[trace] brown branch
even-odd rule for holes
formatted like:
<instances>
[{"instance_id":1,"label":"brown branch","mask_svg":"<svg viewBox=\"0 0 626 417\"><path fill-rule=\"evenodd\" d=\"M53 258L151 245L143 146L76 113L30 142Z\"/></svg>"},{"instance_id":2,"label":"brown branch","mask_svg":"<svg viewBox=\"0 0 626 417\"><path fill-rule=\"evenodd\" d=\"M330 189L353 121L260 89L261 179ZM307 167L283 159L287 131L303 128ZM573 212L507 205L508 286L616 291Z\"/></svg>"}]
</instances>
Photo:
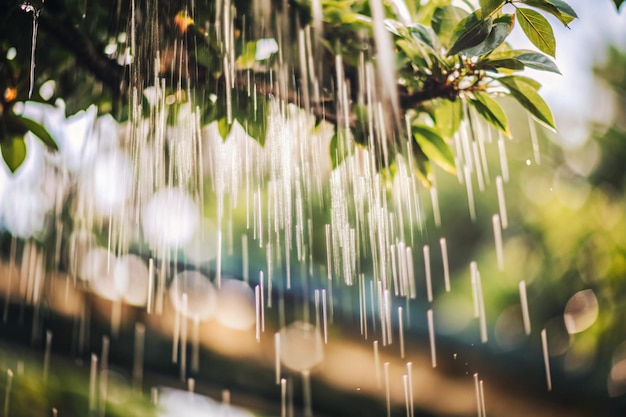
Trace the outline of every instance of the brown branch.
<instances>
[{"instance_id":1,"label":"brown branch","mask_svg":"<svg viewBox=\"0 0 626 417\"><path fill-rule=\"evenodd\" d=\"M434 84L421 90L411 93L405 90L401 89L399 96L399 102L401 109L405 112L418 106L428 101L440 98L453 100L458 97L459 91L454 84ZM265 73L254 73L250 78L250 88L255 85L257 93L266 96L273 96L300 107L305 107L300 94L297 88L289 89L285 92L280 91L276 82L272 83L268 81ZM322 96L319 101L311 100L308 107L318 121L324 120L335 125L344 121L336 112L335 98L331 96ZM248 77L246 71L239 71L236 76L235 87L241 91L247 91L248 87ZM357 118L353 111L349 113L348 120L348 126L355 129L357 125ZM223 80L220 80L220 84L223 84Z\"/></svg>"},{"instance_id":2,"label":"brown branch","mask_svg":"<svg viewBox=\"0 0 626 417\"><path fill-rule=\"evenodd\" d=\"M65 13L48 12L45 8L40 17L40 28L58 41L60 45L74 56L79 64L86 68L96 78L105 84L114 95L124 95L127 91L127 85L124 67L117 64L115 60L110 59L100 51L96 47L86 35L74 26ZM323 120L335 124L345 123L342 116L337 114L335 98L327 95L320 98L318 102L311 100L306 106L297 85L286 88L286 91L280 91L277 81L269 82L266 73L253 72L250 79L246 71L242 70L237 73L235 79L235 88L241 91L248 91L248 78L255 87L257 93L267 96L274 96L301 107L309 108L318 121ZM400 107L404 111L414 108L427 101L438 98L454 99L459 95L454 85L432 84L417 92L409 93L405 90L400 89L399 100ZM350 112L347 123L351 128L356 128L357 120L355 113ZM221 76L217 84L223 86L224 80Z\"/></svg>"}]
</instances>

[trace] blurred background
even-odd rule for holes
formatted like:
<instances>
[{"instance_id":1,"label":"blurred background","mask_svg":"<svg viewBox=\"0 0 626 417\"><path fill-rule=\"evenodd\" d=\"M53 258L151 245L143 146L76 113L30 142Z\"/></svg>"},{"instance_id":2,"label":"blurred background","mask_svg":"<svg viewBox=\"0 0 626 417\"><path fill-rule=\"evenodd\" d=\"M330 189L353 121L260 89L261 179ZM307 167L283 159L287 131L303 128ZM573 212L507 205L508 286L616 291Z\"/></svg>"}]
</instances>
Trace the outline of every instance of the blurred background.
<instances>
[{"instance_id":1,"label":"blurred background","mask_svg":"<svg viewBox=\"0 0 626 417\"><path fill-rule=\"evenodd\" d=\"M59 142L60 153L50 154L36 138L26 137L28 151L24 165L14 174L0 166L0 233L3 320L0 329L5 415L84 415L87 409L91 415L308 415L307 403L318 416L473 416L621 416L626 410L626 20L611 0L570 0L580 17L559 34L556 61L563 75L532 73L543 85L541 92L553 111L559 132L551 133L530 120L515 103L503 101L510 118L513 139L504 139L484 125L486 168L484 190L476 190L476 221L470 220L465 187L452 175L435 170L440 212L435 214L427 189L422 190L423 219L413 248L429 247L432 263L434 303L426 302L421 282L418 300L392 306L404 308L404 323L393 317L393 338L403 336L403 353L398 340L384 347L374 316L373 290L359 285L350 288L327 283L325 230L310 230L312 271L292 269L293 288L287 292L282 279L276 282L277 305L267 306L265 329L259 334L256 288L273 291L258 273L273 276L268 248L259 248L247 198L262 198L248 191L240 169L248 158L270 159L276 148L269 138L264 149L235 127L225 142L214 124L201 133L203 194L151 194L141 226L134 216L113 216L133 192L133 154L122 151L130 136L123 108L63 51L53 46L54 22L43 22L37 39L34 102L22 104L21 113L41 122ZM503 269L499 270L491 217L499 210L495 176L504 178L508 225L503 232ZM106 53L124 61L126 38L99 31L112 23L83 22ZM481 343L480 324L474 316L470 262L480 266L488 342ZM31 42L19 29L32 25L32 15L25 13L2 30L4 52L12 54L11 44ZM309 155L327 153L332 129L323 125L314 134ZM331 222L328 196L322 195L310 209L317 225ZM164 262L153 260L152 241L176 247L176 255ZM150 305L153 276L170 276L163 284L163 305ZM331 162L311 156L311 164L321 183L331 178ZM519 282L526 285L531 334L525 335ZM447 242L451 291L445 291L440 238ZM433 369L427 315L433 309L437 364ZM286 130L295 136L312 122L300 114ZM363 324L361 294L372 296L372 311ZM111 264L111 240L129 252ZM280 334L281 374L276 378L276 334ZM327 343L322 343L318 321L328 317ZM226 184L238 192L220 195L214 184ZM528 47L515 31L509 41L518 48ZM424 258L415 256L415 271L422 276ZM540 331L545 330L548 359L544 358ZM45 275L45 287L41 293L32 290ZM225 206L228 213L222 225L216 221ZM550 366L550 391L547 387L545 362ZM83 13L101 6L85 3ZM273 274L285 274L277 264Z\"/></svg>"}]
</instances>

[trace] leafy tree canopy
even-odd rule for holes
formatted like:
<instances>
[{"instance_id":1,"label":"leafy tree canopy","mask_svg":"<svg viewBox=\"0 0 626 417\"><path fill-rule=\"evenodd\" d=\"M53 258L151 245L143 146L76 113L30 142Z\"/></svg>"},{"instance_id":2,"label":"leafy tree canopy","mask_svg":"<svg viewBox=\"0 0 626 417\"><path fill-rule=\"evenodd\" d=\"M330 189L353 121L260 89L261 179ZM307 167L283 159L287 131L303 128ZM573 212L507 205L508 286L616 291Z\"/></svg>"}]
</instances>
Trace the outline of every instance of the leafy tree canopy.
<instances>
[{"instance_id":1,"label":"leafy tree canopy","mask_svg":"<svg viewBox=\"0 0 626 417\"><path fill-rule=\"evenodd\" d=\"M267 102L270 95L295 104L315 115L318 122L324 120L334 123L338 132L329 152L336 165L354 147L350 144L371 145L375 103L384 106L388 126L376 126L386 142L398 149L406 146L404 137L413 137L412 150L418 175L429 184L431 162L452 173L456 167L448 143L463 119L479 116L506 135L510 135L507 115L494 96L511 96L541 124L553 129L555 124L549 108L538 92L540 83L519 73L527 68L559 73L553 59L557 46L548 15L567 27L577 16L575 11L563 0L479 0L477 10L469 1L366 1L305 0L273 1L267 10L248 0L209 2L191 10L188 2L180 0L168 2L140 1L87 2L74 0L21 1L9 0L0 5L0 60L0 143L4 160L14 172L25 158L24 134L29 130L53 150L56 142L42 126L15 113L13 104L27 100L50 102L63 98L70 113L96 102L101 112L111 112L121 121L129 117L133 93L162 82L176 99L168 103L174 116L178 104L189 101L200 108L204 124L217 121L224 139L236 121L262 144L266 136ZM505 41L516 23L536 48L532 50L513 50ZM54 94L43 94L40 88L46 80L55 80ZM380 166L393 164L393 156L380 153ZM23 32L32 29L32 39Z\"/></svg>"}]
</instances>

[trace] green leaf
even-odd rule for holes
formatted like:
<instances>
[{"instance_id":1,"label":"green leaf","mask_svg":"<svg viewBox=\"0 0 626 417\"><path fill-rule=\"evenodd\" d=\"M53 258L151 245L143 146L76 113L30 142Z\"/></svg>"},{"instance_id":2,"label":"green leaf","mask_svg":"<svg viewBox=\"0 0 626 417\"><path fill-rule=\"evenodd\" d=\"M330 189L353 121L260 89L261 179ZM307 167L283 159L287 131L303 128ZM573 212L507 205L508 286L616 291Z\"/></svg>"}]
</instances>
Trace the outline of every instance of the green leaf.
<instances>
[{"instance_id":1,"label":"green leaf","mask_svg":"<svg viewBox=\"0 0 626 417\"><path fill-rule=\"evenodd\" d=\"M256 41L250 41L245 44L241 55L237 58L236 62L238 69L251 69L254 65L256 61L255 57L256 55L256 50L257 46Z\"/></svg>"},{"instance_id":2,"label":"green leaf","mask_svg":"<svg viewBox=\"0 0 626 417\"><path fill-rule=\"evenodd\" d=\"M517 56L516 59L520 61L527 67L539 70L551 72L559 74L561 73L555 63L549 58L541 53L532 52L530 53L525 53Z\"/></svg>"},{"instance_id":3,"label":"green leaf","mask_svg":"<svg viewBox=\"0 0 626 417\"><path fill-rule=\"evenodd\" d=\"M509 59L485 60L481 62L476 66L480 68L483 67L487 69L492 71L497 72L499 68L512 70L515 71L520 71L524 69L524 64L519 60L515 58L507 58Z\"/></svg>"},{"instance_id":4,"label":"green leaf","mask_svg":"<svg viewBox=\"0 0 626 417\"><path fill-rule=\"evenodd\" d=\"M548 21L540 14L533 10L525 8L517 8L516 12L517 18L525 34L534 45L543 52L554 57L555 55L556 44L552 28Z\"/></svg>"},{"instance_id":5,"label":"green leaf","mask_svg":"<svg viewBox=\"0 0 626 417\"><path fill-rule=\"evenodd\" d=\"M616 9L618 9L618 11L620 7L625 0L614 0L615 6L616 4Z\"/></svg>"},{"instance_id":6,"label":"green leaf","mask_svg":"<svg viewBox=\"0 0 626 417\"><path fill-rule=\"evenodd\" d=\"M13 137L5 138L0 144L0 146L3 158L10 170L14 173L19 168L26 158L26 145L23 137L16 136L18 137Z\"/></svg>"},{"instance_id":7,"label":"green leaf","mask_svg":"<svg viewBox=\"0 0 626 417\"><path fill-rule=\"evenodd\" d=\"M474 98L470 102L481 116L491 124L503 132L506 136L511 137L508 122L506 114L498 102L492 98L489 94L481 92L474 92Z\"/></svg>"},{"instance_id":8,"label":"green leaf","mask_svg":"<svg viewBox=\"0 0 626 417\"><path fill-rule=\"evenodd\" d=\"M534 53L534 51L532 50L497 50L499 51L495 51L489 55L489 59L494 60L514 58L516 58L520 55L527 53Z\"/></svg>"},{"instance_id":9,"label":"green leaf","mask_svg":"<svg viewBox=\"0 0 626 417\"><path fill-rule=\"evenodd\" d=\"M504 4L505 0L480 0L480 7L485 15L488 16L497 9L503 4Z\"/></svg>"},{"instance_id":10,"label":"green leaf","mask_svg":"<svg viewBox=\"0 0 626 417\"><path fill-rule=\"evenodd\" d=\"M56 151L58 150L58 146L48 131L40 124L30 119L18 115L14 115L24 127L30 131L42 141L48 148Z\"/></svg>"},{"instance_id":11,"label":"green leaf","mask_svg":"<svg viewBox=\"0 0 626 417\"><path fill-rule=\"evenodd\" d=\"M420 68L427 67L427 65L422 53L419 48L415 43L405 39L398 39L395 44L399 48L401 52L403 52L408 60L414 64L418 65ZM397 65L398 68L402 68L406 63L406 61L402 61L403 55L399 53L397 58L401 61Z\"/></svg>"},{"instance_id":12,"label":"green leaf","mask_svg":"<svg viewBox=\"0 0 626 417\"><path fill-rule=\"evenodd\" d=\"M218 120L218 130L223 140L227 139L229 135L233 125L232 123L229 124L227 119L228 118L224 117Z\"/></svg>"},{"instance_id":13,"label":"green leaf","mask_svg":"<svg viewBox=\"0 0 626 417\"><path fill-rule=\"evenodd\" d=\"M481 19L481 11L476 11L460 21L455 28L451 39L452 45L448 52L448 56L453 55L479 44L485 40L489 35L491 31L493 23L493 19L490 17L485 20Z\"/></svg>"},{"instance_id":14,"label":"green leaf","mask_svg":"<svg viewBox=\"0 0 626 417\"><path fill-rule=\"evenodd\" d=\"M541 83L532 78L527 77L518 75L518 76L511 77L509 78L514 78L519 82L524 83L531 87L536 91L538 91L541 87Z\"/></svg>"},{"instance_id":15,"label":"green leaf","mask_svg":"<svg viewBox=\"0 0 626 417\"><path fill-rule=\"evenodd\" d=\"M434 51L436 49L435 45L435 41L436 37L432 29L420 24L414 24L408 27L409 31L413 38L414 38Z\"/></svg>"},{"instance_id":16,"label":"green leaf","mask_svg":"<svg viewBox=\"0 0 626 417\"><path fill-rule=\"evenodd\" d=\"M466 11L458 7L453 6L437 7L432 15L432 23L431 25L434 31L438 36L440 41L443 46L447 46L449 43L454 29L460 21L468 15Z\"/></svg>"},{"instance_id":17,"label":"green leaf","mask_svg":"<svg viewBox=\"0 0 626 417\"><path fill-rule=\"evenodd\" d=\"M547 0L556 7L561 13L571 17L572 18L578 18L578 16L575 11L569 4L562 0Z\"/></svg>"},{"instance_id":18,"label":"green leaf","mask_svg":"<svg viewBox=\"0 0 626 417\"><path fill-rule=\"evenodd\" d=\"M265 95L257 93L256 96L250 97L246 100L242 100L245 104L244 108L240 109L238 117L239 120L246 120L244 127L249 135L253 138L262 146L264 146L267 133L268 105L268 99ZM242 101L240 97L240 106L242 105Z\"/></svg>"},{"instance_id":19,"label":"green leaf","mask_svg":"<svg viewBox=\"0 0 626 417\"><path fill-rule=\"evenodd\" d=\"M434 104L434 119L439 133L445 138L450 139L457 131L463 118L463 109L461 100L457 100L453 101L445 99L438 99Z\"/></svg>"},{"instance_id":20,"label":"green leaf","mask_svg":"<svg viewBox=\"0 0 626 417\"><path fill-rule=\"evenodd\" d=\"M463 54L470 57L475 56L484 55L492 51L502 44L509 34L513 26L513 15L506 14L494 20L491 31L484 41L474 47L464 50Z\"/></svg>"},{"instance_id":21,"label":"green leaf","mask_svg":"<svg viewBox=\"0 0 626 417\"><path fill-rule=\"evenodd\" d=\"M423 125L412 125L412 131L414 138L422 151L430 161L438 165L446 171L454 174L456 169L453 155L449 146L439 134L437 131L430 127Z\"/></svg>"},{"instance_id":22,"label":"green leaf","mask_svg":"<svg viewBox=\"0 0 626 417\"><path fill-rule=\"evenodd\" d=\"M333 169L340 165L346 158L354 153L355 148L352 141L346 139L350 139L346 137L346 133L345 129L341 129L335 128L335 133L331 139L330 145L330 149L331 163ZM348 134L352 135L352 131Z\"/></svg>"},{"instance_id":23,"label":"green leaf","mask_svg":"<svg viewBox=\"0 0 626 417\"><path fill-rule=\"evenodd\" d=\"M498 78L499 82L509 90L511 95L515 99L537 119L553 129L555 129L555 126L552 114L548 106L538 93L534 84L528 82L526 77L511 76Z\"/></svg>"},{"instance_id":24,"label":"green leaf","mask_svg":"<svg viewBox=\"0 0 626 417\"><path fill-rule=\"evenodd\" d=\"M563 25L567 27L569 23L574 20L575 17L577 17L575 13L570 6L563 2L562 2L571 12L575 14L573 15L563 12L554 4L555 2L551 0L523 0L522 2L527 5L544 11L549 13L556 17Z\"/></svg>"},{"instance_id":25,"label":"green leaf","mask_svg":"<svg viewBox=\"0 0 626 417\"><path fill-rule=\"evenodd\" d=\"M430 162L426 157L420 150L416 150L416 152L414 152L416 155L414 159L414 172L423 185L429 189L432 185L432 168Z\"/></svg>"},{"instance_id":26,"label":"green leaf","mask_svg":"<svg viewBox=\"0 0 626 417\"><path fill-rule=\"evenodd\" d=\"M244 129L248 135L254 139L262 146L264 145L266 138L267 130L264 118L263 119L245 118L243 119L237 119Z\"/></svg>"}]
</instances>

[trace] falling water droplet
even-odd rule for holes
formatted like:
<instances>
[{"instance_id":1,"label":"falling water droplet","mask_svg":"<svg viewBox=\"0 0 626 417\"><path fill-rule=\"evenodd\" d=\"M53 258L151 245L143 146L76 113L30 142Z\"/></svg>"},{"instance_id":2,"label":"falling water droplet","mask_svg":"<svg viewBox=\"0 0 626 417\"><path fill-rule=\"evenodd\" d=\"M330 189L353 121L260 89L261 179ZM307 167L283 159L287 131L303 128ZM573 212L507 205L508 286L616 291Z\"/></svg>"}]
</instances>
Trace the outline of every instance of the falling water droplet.
<instances>
[{"instance_id":1,"label":"falling water droplet","mask_svg":"<svg viewBox=\"0 0 626 417\"><path fill-rule=\"evenodd\" d=\"M95 413L96 404L97 396L96 398L97 391L96 393L97 385L97 375L98 359L97 355L93 354L92 353L91 358L89 386L89 413Z\"/></svg>"},{"instance_id":2,"label":"falling water droplet","mask_svg":"<svg viewBox=\"0 0 626 417\"><path fill-rule=\"evenodd\" d=\"M498 270L503 271L504 269L504 252L502 232L502 225L499 214L492 215L492 221L494 237L496 255Z\"/></svg>"},{"instance_id":3,"label":"falling water droplet","mask_svg":"<svg viewBox=\"0 0 626 417\"><path fill-rule=\"evenodd\" d=\"M391 407L390 384L390 378L389 373L390 363L385 361L384 366L384 377L385 393L386 403L387 417L391 417Z\"/></svg>"},{"instance_id":4,"label":"falling water droplet","mask_svg":"<svg viewBox=\"0 0 626 417\"><path fill-rule=\"evenodd\" d=\"M502 229L507 229L508 225L508 217L505 199L503 180L499 175L496 179L496 184L498 200L499 211L500 217L502 224Z\"/></svg>"},{"instance_id":5,"label":"falling water droplet","mask_svg":"<svg viewBox=\"0 0 626 417\"><path fill-rule=\"evenodd\" d=\"M414 408L413 387L413 380L412 373L413 375L412 366L412 362L408 362L406 365L407 369L408 383L409 399L410 413L410 417L414 417Z\"/></svg>"},{"instance_id":6,"label":"falling water droplet","mask_svg":"<svg viewBox=\"0 0 626 417\"><path fill-rule=\"evenodd\" d=\"M541 339L543 356L545 372L546 376L546 381L547 391L552 391L552 384L550 367L549 356L548 346L547 335L546 329L545 328L541 330Z\"/></svg>"},{"instance_id":7,"label":"falling water droplet","mask_svg":"<svg viewBox=\"0 0 626 417\"><path fill-rule=\"evenodd\" d=\"M399 334L400 352L400 356L403 360L405 355L404 336L403 313L403 311L402 307L398 307L398 322Z\"/></svg>"},{"instance_id":8,"label":"falling water droplet","mask_svg":"<svg viewBox=\"0 0 626 417\"><path fill-rule=\"evenodd\" d=\"M427 298L428 302L432 302L433 300L432 280L431 276L430 253L430 249L428 245L424 245L423 250L424 263L425 273L426 286L427 290Z\"/></svg>"},{"instance_id":9,"label":"falling water droplet","mask_svg":"<svg viewBox=\"0 0 626 417\"><path fill-rule=\"evenodd\" d=\"M274 339L275 357L275 366L276 384L280 384L282 378L281 377L281 369L280 365L281 361L280 356L281 358L280 351L280 333L276 331Z\"/></svg>"},{"instance_id":10,"label":"falling water droplet","mask_svg":"<svg viewBox=\"0 0 626 417\"><path fill-rule=\"evenodd\" d=\"M478 373L474 373L473 376L474 385L475 391L477 414L478 417L483 417L480 394L480 385L478 375Z\"/></svg>"},{"instance_id":11,"label":"falling water droplet","mask_svg":"<svg viewBox=\"0 0 626 417\"><path fill-rule=\"evenodd\" d=\"M378 342L377 340L373 342L374 364L376 386L379 387L383 384L381 382L380 367L380 362L379 351Z\"/></svg>"},{"instance_id":12,"label":"falling water droplet","mask_svg":"<svg viewBox=\"0 0 626 417\"><path fill-rule=\"evenodd\" d=\"M281 394L281 417L287 417L287 381L285 378L281 378L280 382Z\"/></svg>"},{"instance_id":13,"label":"falling water droplet","mask_svg":"<svg viewBox=\"0 0 626 417\"><path fill-rule=\"evenodd\" d=\"M484 387L483 380L481 380L479 381L480 401L482 416L485 417L487 416L486 411L485 401L484 392Z\"/></svg>"},{"instance_id":14,"label":"falling water droplet","mask_svg":"<svg viewBox=\"0 0 626 417\"><path fill-rule=\"evenodd\" d=\"M530 320L528 303L526 285L525 280L521 280L519 284L520 303L521 305L523 322L524 326L525 334L528 336L531 332L531 324Z\"/></svg>"},{"instance_id":15,"label":"falling water droplet","mask_svg":"<svg viewBox=\"0 0 626 417\"><path fill-rule=\"evenodd\" d=\"M433 315L433 310L429 309L427 312L427 318L429 337L430 346L431 354L431 364L434 369L437 365L436 355L435 340L435 335Z\"/></svg>"},{"instance_id":16,"label":"falling water droplet","mask_svg":"<svg viewBox=\"0 0 626 417\"><path fill-rule=\"evenodd\" d=\"M440 238L440 246L442 257L443 270L444 276L444 285L446 293L451 291L450 283L450 274L448 257L447 242L445 238Z\"/></svg>"},{"instance_id":17,"label":"falling water droplet","mask_svg":"<svg viewBox=\"0 0 626 417\"><path fill-rule=\"evenodd\" d=\"M29 78L29 82L28 99L32 98L32 92L34 87L35 75L35 55L37 39L37 35L39 22L39 16L42 10L45 0L42 0L41 8L35 7L32 3L28 2L23 3L20 7L22 11L28 13L32 13L33 20L32 21L31 53L30 67Z\"/></svg>"},{"instance_id":18,"label":"falling water droplet","mask_svg":"<svg viewBox=\"0 0 626 417\"><path fill-rule=\"evenodd\" d=\"M9 417L9 411L11 392L13 377L13 372L11 369L7 369L6 376L7 374L6 388L5 386L4 408L4 417Z\"/></svg>"}]
</instances>

